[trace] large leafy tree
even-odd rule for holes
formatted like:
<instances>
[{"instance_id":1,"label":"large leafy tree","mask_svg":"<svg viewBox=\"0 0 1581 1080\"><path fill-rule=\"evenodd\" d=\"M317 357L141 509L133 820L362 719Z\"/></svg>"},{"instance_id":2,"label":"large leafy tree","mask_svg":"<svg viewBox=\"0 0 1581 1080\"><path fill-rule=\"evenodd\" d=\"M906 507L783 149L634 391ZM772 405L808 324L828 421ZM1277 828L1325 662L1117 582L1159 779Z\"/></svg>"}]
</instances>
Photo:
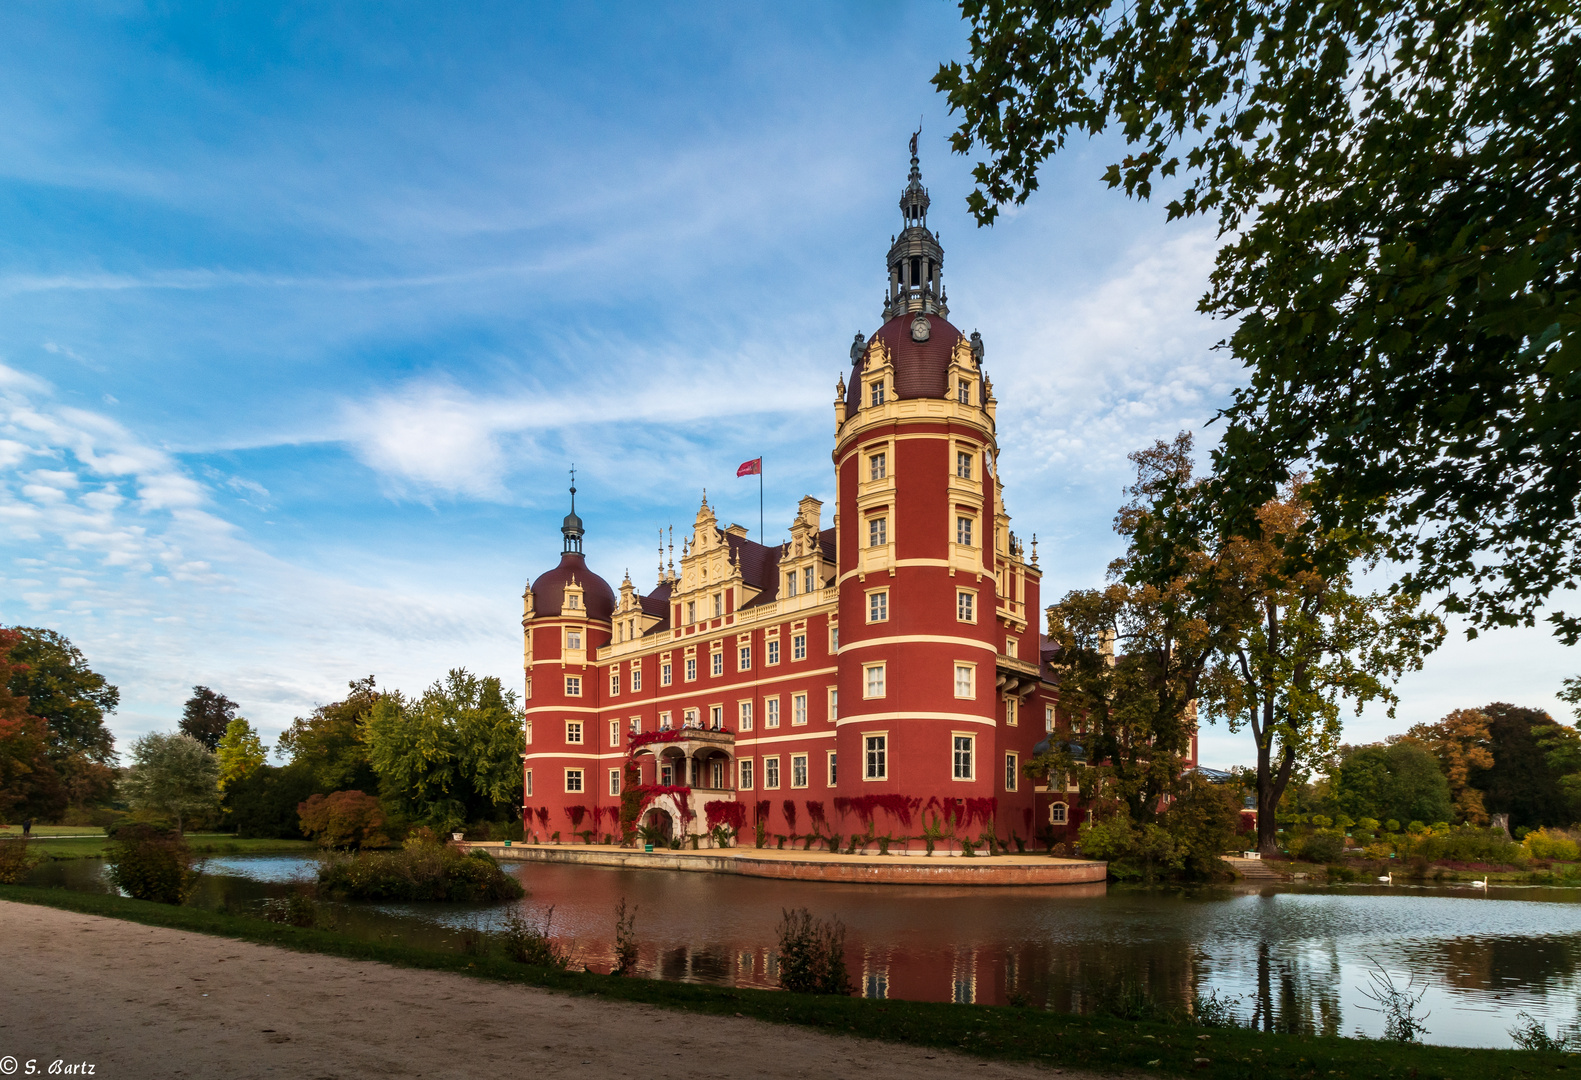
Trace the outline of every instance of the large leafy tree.
<instances>
[{"instance_id":1,"label":"large leafy tree","mask_svg":"<svg viewBox=\"0 0 1581 1080\"><path fill-rule=\"evenodd\" d=\"M363 738L363 725L380 696L372 675L348 683L348 694L344 699L319 706L307 717L297 717L277 742L277 752L312 771L316 786L323 793L344 790L360 790L372 795L378 791L378 779L369 760L368 748Z\"/></svg>"},{"instance_id":2,"label":"large leafy tree","mask_svg":"<svg viewBox=\"0 0 1581 1080\"><path fill-rule=\"evenodd\" d=\"M119 690L91 668L82 653L66 637L51 629L17 627L17 640L11 651L12 661L26 666L13 671L8 681L11 692L28 698L28 711L46 721L50 747L58 759L77 754L100 765L115 765L114 738L105 723L105 716L119 705Z\"/></svg>"},{"instance_id":3,"label":"large leafy tree","mask_svg":"<svg viewBox=\"0 0 1581 1080\"><path fill-rule=\"evenodd\" d=\"M214 753L190 735L182 732L171 734L149 734L135 740L132 746L132 764L120 784L120 792L134 808L155 810L175 817L177 832L182 831L184 820L194 814L215 808L219 802L219 768Z\"/></svg>"},{"instance_id":4,"label":"large leafy tree","mask_svg":"<svg viewBox=\"0 0 1581 1080\"><path fill-rule=\"evenodd\" d=\"M1420 743L1436 757L1448 782L1456 814L1469 825L1487 825L1489 820L1482 792L1471 784L1472 773L1492 768L1494 761L1487 715L1476 709L1460 709L1453 711L1435 724L1418 724L1409 729L1407 738Z\"/></svg>"},{"instance_id":5,"label":"large leafy tree","mask_svg":"<svg viewBox=\"0 0 1581 1080\"><path fill-rule=\"evenodd\" d=\"M222 794L230 784L243 780L265 764L269 750L247 719L239 717L230 722L215 752L218 769L218 788Z\"/></svg>"},{"instance_id":6,"label":"large leafy tree","mask_svg":"<svg viewBox=\"0 0 1581 1080\"><path fill-rule=\"evenodd\" d=\"M503 690L499 678L477 676L464 669L452 669L444 679L436 681L418 698L409 700L397 692L381 693L362 725L371 764L379 777L381 797L411 818L446 831L476 817L501 813L514 817L520 804L522 777L519 755L523 737L523 715L514 692Z\"/></svg>"},{"instance_id":7,"label":"large leafy tree","mask_svg":"<svg viewBox=\"0 0 1581 1080\"><path fill-rule=\"evenodd\" d=\"M25 666L13 658L13 652L22 638L17 630L0 629L0 819L11 817L25 819L56 814L67 805L67 795L49 751L48 730L44 720L30 712L28 698L11 690L19 675L25 674Z\"/></svg>"},{"instance_id":8,"label":"large leafy tree","mask_svg":"<svg viewBox=\"0 0 1581 1080\"><path fill-rule=\"evenodd\" d=\"M204 685L193 686L193 694L184 704L180 730L199 742L211 752L217 748L231 721L235 719L239 706L225 695L214 691Z\"/></svg>"},{"instance_id":9,"label":"large leafy tree","mask_svg":"<svg viewBox=\"0 0 1581 1080\"><path fill-rule=\"evenodd\" d=\"M1511 829L1570 825L1576 817L1569 797L1561 783L1565 773L1549 759L1549 752L1538 739L1556 724L1547 711L1494 702L1477 710L1488 717L1489 743L1494 762L1490 768L1472 774L1471 783L1482 792L1487 812L1508 814Z\"/></svg>"},{"instance_id":10,"label":"large leafy tree","mask_svg":"<svg viewBox=\"0 0 1581 1080\"><path fill-rule=\"evenodd\" d=\"M1382 822L1393 820L1403 827L1414 821L1430 825L1450 820L1453 808L1449 783L1431 752L1413 740L1401 740L1392 744L1345 748L1333 773L1335 800L1340 810L1354 818L1372 817Z\"/></svg>"},{"instance_id":11,"label":"large leafy tree","mask_svg":"<svg viewBox=\"0 0 1581 1080\"><path fill-rule=\"evenodd\" d=\"M971 31L969 63L945 65L933 79L962 119L951 141L958 152L984 149L969 207L984 225L1037 188L1038 168L1073 136L1118 129L1129 149L1104 178L1138 199L1167 191L1169 217L1216 219L1223 242L1201 310L1234 323L1228 345L1250 374L1234 399L1216 464L1224 492L1218 506L1244 531L1293 470L1309 462L1314 530L1370 530L1406 567L1401 586L1415 595L1443 591L1447 610L1467 614L1472 628L1531 622L1548 595L1581 577L1581 257L1577 213L1581 200L1581 8L1542 0L1272 0L1154 0L1124 5L1088 0L962 0ZM1547 616L1569 644L1581 637L1581 613Z\"/></svg>"}]
</instances>

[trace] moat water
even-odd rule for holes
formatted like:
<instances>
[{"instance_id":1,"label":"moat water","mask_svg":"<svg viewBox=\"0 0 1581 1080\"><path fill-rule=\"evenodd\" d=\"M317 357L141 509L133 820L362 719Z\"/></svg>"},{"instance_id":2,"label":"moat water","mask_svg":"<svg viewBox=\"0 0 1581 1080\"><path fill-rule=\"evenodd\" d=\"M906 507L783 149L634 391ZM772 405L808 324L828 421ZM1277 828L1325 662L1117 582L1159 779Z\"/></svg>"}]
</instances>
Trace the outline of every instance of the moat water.
<instances>
[{"instance_id":1,"label":"moat water","mask_svg":"<svg viewBox=\"0 0 1581 1080\"><path fill-rule=\"evenodd\" d=\"M1214 991L1259 1028L1377 1036L1383 1021L1363 992L1377 964L1401 987L1411 978L1426 989L1427 1042L1466 1046L1509 1046L1509 1031L1523 1011L1554 1027L1576 1021L1581 997L1581 890L1544 888L1274 887L1255 892L1220 890L1158 892L1096 886L961 888L819 884L705 874L520 863L509 868L529 890L522 907L540 922L553 908L551 934L580 966L605 971L612 962L614 909L622 898L635 908L641 975L723 985L774 987L776 928L784 908L801 907L845 922L848 966L857 992L869 996L987 1004L1024 1003L1060 1011L1089 1011L1115 986L1142 987L1157 1001L1182 1005ZM495 925L511 905L331 904L324 914L342 932L459 949L464 931ZM300 857L240 856L211 859L196 904L256 909L315 876L316 862ZM99 860L73 860L38 867L30 882L108 892Z\"/></svg>"}]
</instances>

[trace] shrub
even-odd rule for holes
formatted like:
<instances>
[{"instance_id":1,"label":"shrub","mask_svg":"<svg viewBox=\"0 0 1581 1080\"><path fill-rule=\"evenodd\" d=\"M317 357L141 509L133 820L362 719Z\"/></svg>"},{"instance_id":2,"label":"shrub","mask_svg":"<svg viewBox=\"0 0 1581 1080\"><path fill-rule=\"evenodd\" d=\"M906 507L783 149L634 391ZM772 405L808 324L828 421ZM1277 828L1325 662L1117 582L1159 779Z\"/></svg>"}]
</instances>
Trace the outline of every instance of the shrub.
<instances>
[{"instance_id":1,"label":"shrub","mask_svg":"<svg viewBox=\"0 0 1581 1080\"><path fill-rule=\"evenodd\" d=\"M298 813L302 832L326 848L354 848L384 846L389 842L382 830L385 822L384 814L377 799L359 790L336 791L329 795L316 794L299 804Z\"/></svg>"},{"instance_id":2,"label":"shrub","mask_svg":"<svg viewBox=\"0 0 1581 1080\"><path fill-rule=\"evenodd\" d=\"M1319 830L1302 839L1299 849L1299 856L1303 861L1326 864L1336 862L1343 856L1344 848L1343 837L1338 833L1328 830Z\"/></svg>"},{"instance_id":3,"label":"shrub","mask_svg":"<svg viewBox=\"0 0 1581 1080\"><path fill-rule=\"evenodd\" d=\"M30 842L27 838L14 838L0 839L0 884L16 884L43 858L29 850Z\"/></svg>"},{"instance_id":4,"label":"shrub","mask_svg":"<svg viewBox=\"0 0 1581 1080\"><path fill-rule=\"evenodd\" d=\"M550 906L541 926L533 925L517 910L511 911L505 918L500 936L507 957L519 963L563 970L569 965L569 957L552 942L550 935L554 907Z\"/></svg>"},{"instance_id":5,"label":"shrub","mask_svg":"<svg viewBox=\"0 0 1581 1080\"><path fill-rule=\"evenodd\" d=\"M785 990L798 993L848 995L852 992L844 957L845 926L837 919L826 922L814 919L806 908L782 911L782 920L778 928L779 950L779 985Z\"/></svg>"},{"instance_id":6,"label":"shrub","mask_svg":"<svg viewBox=\"0 0 1581 1080\"><path fill-rule=\"evenodd\" d=\"M639 949L634 927L636 908L627 909L627 900L623 897L615 910L616 920L614 936L616 962L610 974L622 976L630 975L635 972Z\"/></svg>"},{"instance_id":7,"label":"shrub","mask_svg":"<svg viewBox=\"0 0 1581 1080\"><path fill-rule=\"evenodd\" d=\"M178 905L190 896L200 876L193 857L180 833L168 827L149 823L130 823L115 827L111 833L106 853L109 881L135 899Z\"/></svg>"},{"instance_id":8,"label":"shrub","mask_svg":"<svg viewBox=\"0 0 1581 1080\"><path fill-rule=\"evenodd\" d=\"M1382 827L1380 823L1377 819L1370 817L1363 817L1355 823L1358 828L1368 832L1375 833ZM1397 823L1390 823L1393 825Z\"/></svg>"},{"instance_id":9,"label":"shrub","mask_svg":"<svg viewBox=\"0 0 1581 1080\"><path fill-rule=\"evenodd\" d=\"M367 852L327 857L321 862L317 881L327 894L338 898L392 902L415 901L492 902L520 899L526 894L520 883L500 869L496 861L483 851L464 853L452 846L436 843L427 836L415 836L396 852Z\"/></svg>"},{"instance_id":10,"label":"shrub","mask_svg":"<svg viewBox=\"0 0 1581 1080\"><path fill-rule=\"evenodd\" d=\"M1433 862L1449 861L1475 863L1525 863L1528 850L1513 842L1499 829L1467 826L1445 830L1441 832L1416 834L1401 838L1398 847L1400 855L1404 858Z\"/></svg>"},{"instance_id":11,"label":"shrub","mask_svg":"<svg viewBox=\"0 0 1581 1080\"><path fill-rule=\"evenodd\" d=\"M1581 845L1557 832L1544 828L1528 833L1523 842L1527 851L1533 858L1545 860L1574 861L1581 857Z\"/></svg>"}]
</instances>

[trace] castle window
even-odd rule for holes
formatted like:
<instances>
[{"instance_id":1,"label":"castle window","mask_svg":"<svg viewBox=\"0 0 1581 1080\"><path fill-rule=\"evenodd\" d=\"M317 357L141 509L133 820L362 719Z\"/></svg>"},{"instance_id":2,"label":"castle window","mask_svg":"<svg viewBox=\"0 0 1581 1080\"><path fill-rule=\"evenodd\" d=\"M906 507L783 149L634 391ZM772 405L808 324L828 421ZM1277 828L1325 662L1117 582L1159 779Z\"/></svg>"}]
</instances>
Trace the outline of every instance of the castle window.
<instances>
[{"instance_id":1,"label":"castle window","mask_svg":"<svg viewBox=\"0 0 1581 1080\"><path fill-rule=\"evenodd\" d=\"M887 454L882 452L870 455L869 459L871 480L877 480L884 479L887 475Z\"/></svg>"},{"instance_id":2,"label":"castle window","mask_svg":"<svg viewBox=\"0 0 1581 1080\"><path fill-rule=\"evenodd\" d=\"M839 635L838 626L831 624L829 628L829 651L831 655L838 653L839 647Z\"/></svg>"},{"instance_id":3,"label":"castle window","mask_svg":"<svg viewBox=\"0 0 1581 1080\"><path fill-rule=\"evenodd\" d=\"M971 546L973 542L973 518L958 515L957 520L957 532L956 543L965 546Z\"/></svg>"},{"instance_id":4,"label":"castle window","mask_svg":"<svg viewBox=\"0 0 1581 1080\"><path fill-rule=\"evenodd\" d=\"M864 670L865 679L864 698L881 698L885 696L885 664L869 665Z\"/></svg>"},{"instance_id":5,"label":"castle window","mask_svg":"<svg viewBox=\"0 0 1581 1080\"><path fill-rule=\"evenodd\" d=\"M887 601L888 597L887 590L869 594L869 603L868 622L874 623L887 621L888 615Z\"/></svg>"},{"instance_id":6,"label":"castle window","mask_svg":"<svg viewBox=\"0 0 1581 1080\"><path fill-rule=\"evenodd\" d=\"M804 788L808 786L808 754L803 753L791 755L791 788Z\"/></svg>"},{"instance_id":7,"label":"castle window","mask_svg":"<svg viewBox=\"0 0 1581 1080\"><path fill-rule=\"evenodd\" d=\"M957 615L958 621L967 622L975 622L975 593L970 591L957 591Z\"/></svg>"},{"instance_id":8,"label":"castle window","mask_svg":"<svg viewBox=\"0 0 1581 1080\"><path fill-rule=\"evenodd\" d=\"M609 746L618 748L620 739L620 722L612 719L609 723Z\"/></svg>"},{"instance_id":9,"label":"castle window","mask_svg":"<svg viewBox=\"0 0 1581 1080\"><path fill-rule=\"evenodd\" d=\"M533 741L533 721L529 719L525 723L524 731L525 735L525 745L531 745Z\"/></svg>"},{"instance_id":10,"label":"castle window","mask_svg":"<svg viewBox=\"0 0 1581 1080\"><path fill-rule=\"evenodd\" d=\"M617 797L620 793L620 769L611 769L608 774L609 784L609 794Z\"/></svg>"},{"instance_id":11,"label":"castle window","mask_svg":"<svg viewBox=\"0 0 1581 1080\"><path fill-rule=\"evenodd\" d=\"M723 594L715 594L712 599L713 601L713 614L715 618L721 617L723 613Z\"/></svg>"},{"instance_id":12,"label":"castle window","mask_svg":"<svg viewBox=\"0 0 1581 1080\"><path fill-rule=\"evenodd\" d=\"M792 641L792 660L805 660L807 653L807 639L805 634L798 634L793 636Z\"/></svg>"},{"instance_id":13,"label":"castle window","mask_svg":"<svg viewBox=\"0 0 1581 1080\"><path fill-rule=\"evenodd\" d=\"M787 588L786 593L787 597L793 597L797 595L797 575L795 571L789 571L786 577Z\"/></svg>"},{"instance_id":14,"label":"castle window","mask_svg":"<svg viewBox=\"0 0 1581 1080\"><path fill-rule=\"evenodd\" d=\"M780 703L778 697L766 698L766 728L778 728L780 724Z\"/></svg>"},{"instance_id":15,"label":"castle window","mask_svg":"<svg viewBox=\"0 0 1581 1080\"><path fill-rule=\"evenodd\" d=\"M958 385L958 399L961 404L971 404L970 382L964 380L959 380Z\"/></svg>"},{"instance_id":16,"label":"castle window","mask_svg":"<svg viewBox=\"0 0 1581 1080\"><path fill-rule=\"evenodd\" d=\"M712 653L711 662L711 672L713 676L721 676L724 672L724 656L722 651L717 651Z\"/></svg>"},{"instance_id":17,"label":"castle window","mask_svg":"<svg viewBox=\"0 0 1581 1080\"><path fill-rule=\"evenodd\" d=\"M921 257L911 257L911 284L914 286L920 286L922 282L921 275Z\"/></svg>"},{"instance_id":18,"label":"castle window","mask_svg":"<svg viewBox=\"0 0 1581 1080\"><path fill-rule=\"evenodd\" d=\"M767 642L767 664L772 665L777 665L780 660L780 642L776 640L771 640Z\"/></svg>"},{"instance_id":19,"label":"castle window","mask_svg":"<svg viewBox=\"0 0 1581 1080\"><path fill-rule=\"evenodd\" d=\"M887 542L887 517L876 517L869 520L869 547L884 546Z\"/></svg>"},{"instance_id":20,"label":"castle window","mask_svg":"<svg viewBox=\"0 0 1581 1080\"><path fill-rule=\"evenodd\" d=\"M583 787L584 770L578 769L565 769L565 792L570 793L582 793Z\"/></svg>"},{"instance_id":21,"label":"castle window","mask_svg":"<svg viewBox=\"0 0 1581 1080\"><path fill-rule=\"evenodd\" d=\"M880 780L887 779L887 735L869 735L864 738L865 766L865 780Z\"/></svg>"},{"instance_id":22,"label":"castle window","mask_svg":"<svg viewBox=\"0 0 1581 1080\"><path fill-rule=\"evenodd\" d=\"M743 646L738 648L738 671L745 671L751 668L751 646Z\"/></svg>"},{"instance_id":23,"label":"castle window","mask_svg":"<svg viewBox=\"0 0 1581 1080\"><path fill-rule=\"evenodd\" d=\"M1005 721L1008 726L1018 726L1018 699L1014 697L1007 697L1005 703Z\"/></svg>"},{"instance_id":24,"label":"castle window","mask_svg":"<svg viewBox=\"0 0 1581 1080\"><path fill-rule=\"evenodd\" d=\"M640 717L632 717L629 722L630 735L637 735L642 733L642 722Z\"/></svg>"},{"instance_id":25,"label":"castle window","mask_svg":"<svg viewBox=\"0 0 1581 1080\"><path fill-rule=\"evenodd\" d=\"M631 688L632 692L639 692L642 687L642 674L641 669L634 664L631 670L630 676Z\"/></svg>"},{"instance_id":26,"label":"castle window","mask_svg":"<svg viewBox=\"0 0 1581 1080\"><path fill-rule=\"evenodd\" d=\"M696 622L696 605L695 601L687 601L687 616L686 620L688 624Z\"/></svg>"},{"instance_id":27,"label":"castle window","mask_svg":"<svg viewBox=\"0 0 1581 1080\"><path fill-rule=\"evenodd\" d=\"M829 751L827 754L827 786L833 788L837 786L836 751Z\"/></svg>"},{"instance_id":28,"label":"castle window","mask_svg":"<svg viewBox=\"0 0 1581 1080\"><path fill-rule=\"evenodd\" d=\"M666 662L661 665L660 678L661 686L670 686L672 683L672 666L670 662Z\"/></svg>"},{"instance_id":29,"label":"castle window","mask_svg":"<svg viewBox=\"0 0 1581 1080\"><path fill-rule=\"evenodd\" d=\"M798 693L793 695L792 701L793 707L792 726L808 724L808 697L806 693Z\"/></svg>"},{"instance_id":30,"label":"castle window","mask_svg":"<svg viewBox=\"0 0 1581 1080\"><path fill-rule=\"evenodd\" d=\"M610 669L610 692L612 696L616 696L620 693L621 683L618 667Z\"/></svg>"},{"instance_id":31,"label":"castle window","mask_svg":"<svg viewBox=\"0 0 1581 1080\"><path fill-rule=\"evenodd\" d=\"M970 664L955 664L954 690L955 698L975 699L975 666Z\"/></svg>"},{"instance_id":32,"label":"castle window","mask_svg":"<svg viewBox=\"0 0 1581 1080\"><path fill-rule=\"evenodd\" d=\"M711 720L710 725L713 730L721 730L723 727L723 706L720 705L710 706L710 714Z\"/></svg>"},{"instance_id":33,"label":"castle window","mask_svg":"<svg viewBox=\"0 0 1581 1080\"><path fill-rule=\"evenodd\" d=\"M674 770L672 764L666 763L659 768L660 785L668 787L674 785Z\"/></svg>"},{"instance_id":34,"label":"castle window","mask_svg":"<svg viewBox=\"0 0 1581 1080\"><path fill-rule=\"evenodd\" d=\"M565 606L569 609L577 609L581 606L579 598L575 593L567 595Z\"/></svg>"},{"instance_id":35,"label":"castle window","mask_svg":"<svg viewBox=\"0 0 1581 1080\"><path fill-rule=\"evenodd\" d=\"M957 451L957 477L970 480L973 474L972 461L972 454L964 451ZM962 387L966 386L963 382Z\"/></svg>"},{"instance_id":36,"label":"castle window","mask_svg":"<svg viewBox=\"0 0 1581 1080\"><path fill-rule=\"evenodd\" d=\"M1018 642L1016 638L1007 636L1005 650L1005 655L1012 658L1018 657Z\"/></svg>"},{"instance_id":37,"label":"castle window","mask_svg":"<svg viewBox=\"0 0 1581 1080\"><path fill-rule=\"evenodd\" d=\"M697 678L697 662L695 657L690 657L685 660L685 680L692 681Z\"/></svg>"},{"instance_id":38,"label":"castle window","mask_svg":"<svg viewBox=\"0 0 1581 1080\"><path fill-rule=\"evenodd\" d=\"M814 591L814 587L815 573L814 568L809 566L803 569L803 589L804 593L810 593Z\"/></svg>"},{"instance_id":39,"label":"castle window","mask_svg":"<svg viewBox=\"0 0 1581 1080\"><path fill-rule=\"evenodd\" d=\"M1052 803L1049 810L1049 820L1051 824L1060 825L1066 824L1068 819L1068 809L1067 804L1060 802Z\"/></svg>"},{"instance_id":40,"label":"castle window","mask_svg":"<svg viewBox=\"0 0 1581 1080\"><path fill-rule=\"evenodd\" d=\"M578 721L566 721L566 743L574 745L579 745L583 743L583 724Z\"/></svg>"},{"instance_id":41,"label":"castle window","mask_svg":"<svg viewBox=\"0 0 1581 1080\"><path fill-rule=\"evenodd\" d=\"M955 735L952 739L953 746L952 763L952 775L955 780L972 780L974 763L974 737L969 735Z\"/></svg>"},{"instance_id":42,"label":"castle window","mask_svg":"<svg viewBox=\"0 0 1581 1080\"><path fill-rule=\"evenodd\" d=\"M780 775L779 760L777 756L764 758L764 783L766 789L778 789L780 785Z\"/></svg>"},{"instance_id":43,"label":"castle window","mask_svg":"<svg viewBox=\"0 0 1581 1080\"><path fill-rule=\"evenodd\" d=\"M828 690L828 719L830 723L836 721L838 714L838 689L831 686Z\"/></svg>"},{"instance_id":44,"label":"castle window","mask_svg":"<svg viewBox=\"0 0 1581 1080\"><path fill-rule=\"evenodd\" d=\"M738 729L743 732L753 730L753 703L749 701L739 702Z\"/></svg>"},{"instance_id":45,"label":"castle window","mask_svg":"<svg viewBox=\"0 0 1581 1080\"><path fill-rule=\"evenodd\" d=\"M699 726L698 721L699 714L697 709L687 709L683 711L683 726L687 728L696 728Z\"/></svg>"},{"instance_id":46,"label":"castle window","mask_svg":"<svg viewBox=\"0 0 1581 1080\"><path fill-rule=\"evenodd\" d=\"M749 759L742 759L739 763L739 788L746 790L751 790L753 786L753 761Z\"/></svg>"},{"instance_id":47,"label":"castle window","mask_svg":"<svg viewBox=\"0 0 1581 1080\"><path fill-rule=\"evenodd\" d=\"M532 698L532 680L529 676L525 681L525 698L530 699Z\"/></svg>"},{"instance_id":48,"label":"castle window","mask_svg":"<svg viewBox=\"0 0 1581 1080\"><path fill-rule=\"evenodd\" d=\"M581 696L581 678L577 676L567 676L565 681L567 685L565 691L567 696L577 697Z\"/></svg>"},{"instance_id":49,"label":"castle window","mask_svg":"<svg viewBox=\"0 0 1581 1080\"><path fill-rule=\"evenodd\" d=\"M534 793L533 769L527 769L525 773L524 793L526 798L531 798Z\"/></svg>"},{"instance_id":50,"label":"castle window","mask_svg":"<svg viewBox=\"0 0 1581 1080\"><path fill-rule=\"evenodd\" d=\"M659 713L659 730L670 730L672 725L671 713L667 711Z\"/></svg>"},{"instance_id":51,"label":"castle window","mask_svg":"<svg viewBox=\"0 0 1581 1080\"><path fill-rule=\"evenodd\" d=\"M1019 767L1019 759L1017 753L1006 753L1005 770L1005 790L1012 793L1018 789Z\"/></svg>"},{"instance_id":52,"label":"castle window","mask_svg":"<svg viewBox=\"0 0 1581 1080\"><path fill-rule=\"evenodd\" d=\"M1045 705L1045 729L1047 733L1052 733L1055 729L1055 717L1056 713L1055 706L1051 705Z\"/></svg>"},{"instance_id":53,"label":"castle window","mask_svg":"<svg viewBox=\"0 0 1581 1080\"><path fill-rule=\"evenodd\" d=\"M579 630L566 630L566 649L579 649L582 647L581 634Z\"/></svg>"},{"instance_id":54,"label":"castle window","mask_svg":"<svg viewBox=\"0 0 1581 1080\"><path fill-rule=\"evenodd\" d=\"M885 400L885 387L883 381L879 380L871 384L870 391L870 405L875 407L883 404Z\"/></svg>"}]
</instances>

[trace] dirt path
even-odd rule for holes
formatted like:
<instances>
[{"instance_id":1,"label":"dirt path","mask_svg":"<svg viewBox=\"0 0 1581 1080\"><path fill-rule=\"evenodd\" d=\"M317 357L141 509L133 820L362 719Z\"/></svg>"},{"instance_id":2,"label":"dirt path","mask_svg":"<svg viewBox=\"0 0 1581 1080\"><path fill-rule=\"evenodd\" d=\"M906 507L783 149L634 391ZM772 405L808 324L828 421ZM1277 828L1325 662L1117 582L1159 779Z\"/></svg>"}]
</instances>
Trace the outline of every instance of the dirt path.
<instances>
[{"instance_id":1,"label":"dirt path","mask_svg":"<svg viewBox=\"0 0 1581 1080\"><path fill-rule=\"evenodd\" d=\"M747 1019L699 1016L642 1005L572 998L455 975L321 956L29 905L0 902L0 1073L9 1055L47 1075L51 1063L92 1063L97 1077L303 1078L444 1077L604 1078L862 1077L866 1080L1049 1077L1060 1070L990 1063L950 1053L842 1037ZM1094 1075L1065 1071L1069 1080L1095 1080Z\"/></svg>"}]
</instances>

